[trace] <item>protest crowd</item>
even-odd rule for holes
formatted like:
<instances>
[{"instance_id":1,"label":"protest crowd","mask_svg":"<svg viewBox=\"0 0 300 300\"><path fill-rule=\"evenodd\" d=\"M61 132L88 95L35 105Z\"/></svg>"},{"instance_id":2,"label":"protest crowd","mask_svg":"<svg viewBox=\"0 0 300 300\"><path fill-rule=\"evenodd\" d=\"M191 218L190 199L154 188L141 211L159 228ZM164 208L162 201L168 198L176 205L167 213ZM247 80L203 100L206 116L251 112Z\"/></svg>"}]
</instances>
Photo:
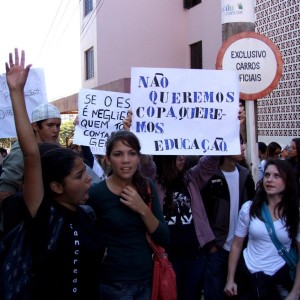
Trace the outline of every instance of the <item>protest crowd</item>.
<instances>
[{"instance_id":1,"label":"protest crowd","mask_svg":"<svg viewBox=\"0 0 300 300\"><path fill-rule=\"evenodd\" d=\"M105 153L95 155L87 144L74 144L67 149L59 145L61 118L59 110L48 102L37 105L28 116L24 88L32 65L25 65L25 52L10 53L6 67L6 78L12 104L15 126L18 139L7 154L6 149L0 149L0 299L113 300L161 300L282 299L295 300L300 298L300 263L297 258L300 254L299 210L300 180L300 138L293 138L289 145L281 145L274 141L267 145L262 142L258 143L259 169L259 180L255 182L245 158L245 144L241 133L238 138L238 154L205 155L207 154L166 155L143 154L140 138L135 134L133 126L135 110L126 108L126 114L117 113L122 116L122 129L111 132L105 143ZM164 250L176 278L176 286L163 285L161 277L159 283L154 285L155 278L152 242ZM236 117L238 126L242 127L245 123L245 111L242 105ZM167 289L170 298L156 295L162 291L158 287ZM80 126L80 115L74 122L76 129Z\"/></svg>"}]
</instances>

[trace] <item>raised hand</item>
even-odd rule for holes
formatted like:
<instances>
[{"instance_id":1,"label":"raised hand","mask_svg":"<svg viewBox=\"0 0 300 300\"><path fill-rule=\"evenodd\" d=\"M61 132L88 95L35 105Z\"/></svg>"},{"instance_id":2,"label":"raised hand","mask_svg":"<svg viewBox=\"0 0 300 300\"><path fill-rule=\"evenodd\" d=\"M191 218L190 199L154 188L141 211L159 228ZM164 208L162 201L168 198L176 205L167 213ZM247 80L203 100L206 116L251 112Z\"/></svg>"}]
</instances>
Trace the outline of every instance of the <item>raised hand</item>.
<instances>
[{"instance_id":1,"label":"raised hand","mask_svg":"<svg viewBox=\"0 0 300 300\"><path fill-rule=\"evenodd\" d=\"M9 63L5 62L6 71L7 83L11 92L18 91L23 91L28 75L31 65L27 65L25 68L25 53L23 49L21 52L21 61L19 58L19 53L17 47L15 50L15 62L13 59L13 55L11 52L9 55Z\"/></svg>"}]
</instances>

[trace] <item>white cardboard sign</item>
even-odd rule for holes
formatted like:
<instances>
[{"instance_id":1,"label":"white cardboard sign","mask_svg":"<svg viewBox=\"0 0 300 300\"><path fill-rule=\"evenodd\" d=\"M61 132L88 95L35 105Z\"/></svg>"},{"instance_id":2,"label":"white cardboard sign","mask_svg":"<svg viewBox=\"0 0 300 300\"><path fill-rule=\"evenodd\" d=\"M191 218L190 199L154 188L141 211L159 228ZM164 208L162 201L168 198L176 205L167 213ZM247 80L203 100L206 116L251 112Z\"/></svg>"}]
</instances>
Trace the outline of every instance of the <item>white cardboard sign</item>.
<instances>
[{"instance_id":1,"label":"white cardboard sign","mask_svg":"<svg viewBox=\"0 0 300 300\"><path fill-rule=\"evenodd\" d=\"M132 68L131 75L131 103L133 114L131 129L139 138L142 148L142 153L154 155L162 154L167 155L219 155L240 154L239 123L238 117L239 105L239 83L237 73L232 71L159 68Z\"/></svg>"},{"instance_id":2,"label":"white cardboard sign","mask_svg":"<svg viewBox=\"0 0 300 300\"><path fill-rule=\"evenodd\" d=\"M26 106L29 118L31 121L31 114L33 109L38 105L47 101L44 73L43 69L34 68L30 69L26 84L24 88ZM16 132L13 111L9 91L7 84L6 78L6 74L2 74L4 75L0 75L0 138L12 138L17 136Z\"/></svg>"}]
</instances>

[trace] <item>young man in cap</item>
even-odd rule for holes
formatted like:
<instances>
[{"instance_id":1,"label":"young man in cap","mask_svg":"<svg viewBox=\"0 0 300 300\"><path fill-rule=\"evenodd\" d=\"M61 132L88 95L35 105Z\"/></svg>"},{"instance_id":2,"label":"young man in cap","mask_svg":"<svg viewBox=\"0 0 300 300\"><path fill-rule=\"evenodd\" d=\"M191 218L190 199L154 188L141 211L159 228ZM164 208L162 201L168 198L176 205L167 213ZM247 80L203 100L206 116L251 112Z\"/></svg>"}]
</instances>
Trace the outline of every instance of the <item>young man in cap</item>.
<instances>
[{"instance_id":1,"label":"young man in cap","mask_svg":"<svg viewBox=\"0 0 300 300\"><path fill-rule=\"evenodd\" d=\"M48 143L59 144L59 139L58 141L59 136L61 121L61 116L59 110L53 105L49 103L44 103L37 106L32 112L32 125L35 135L35 137L38 143L46 142ZM24 167L23 156L17 140L13 145L9 154L3 161L2 171L0 179L0 203L7 197L16 193L22 190L23 176L23 169Z\"/></svg>"}]
</instances>

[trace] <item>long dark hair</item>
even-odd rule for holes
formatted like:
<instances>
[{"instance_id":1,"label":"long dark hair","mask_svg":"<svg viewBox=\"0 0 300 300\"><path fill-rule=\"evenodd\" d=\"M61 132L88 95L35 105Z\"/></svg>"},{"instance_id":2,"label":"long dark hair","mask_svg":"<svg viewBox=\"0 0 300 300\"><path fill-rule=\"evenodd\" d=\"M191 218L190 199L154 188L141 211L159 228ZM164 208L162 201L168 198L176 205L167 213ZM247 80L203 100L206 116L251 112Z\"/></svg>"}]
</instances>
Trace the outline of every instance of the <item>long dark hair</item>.
<instances>
[{"instance_id":1,"label":"long dark hair","mask_svg":"<svg viewBox=\"0 0 300 300\"><path fill-rule=\"evenodd\" d=\"M179 171L176 166L177 155L156 155L152 157L156 165L156 179L158 183L162 185L165 189L165 201L170 207L173 202L173 192L174 188L179 188L182 184L186 184L186 173L187 167L186 163L183 170Z\"/></svg>"},{"instance_id":2,"label":"long dark hair","mask_svg":"<svg viewBox=\"0 0 300 300\"><path fill-rule=\"evenodd\" d=\"M276 142L272 142L270 143L269 143L267 147L266 154L267 158L274 158L276 150L277 149L279 148L281 152L281 146Z\"/></svg>"},{"instance_id":3,"label":"long dark hair","mask_svg":"<svg viewBox=\"0 0 300 300\"><path fill-rule=\"evenodd\" d=\"M273 165L277 168L279 173L283 179L286 185L285 189L282 193L282 200L278 203L276 208L281 212L281 218L285 219L286 225L289 235L290 239L295 239L298 230L299 216L299 204L297 186L296 182L296 178L292 168L289 163L284 160L271 159L267 161L265 171L269 165ZM262 221L261 212L261 207L263 202L266 201L267 203L267 194L263 186L262 180L259 185L253 200L250 210L250 217L259 217Z\"/></svg>"},{"instance_id":4,"label":"long dark hair","mask_svg":"<svg viewBox=\"0 0 300 300\"><path fill-rule=\"evenodd\" d=\"M46 197L47 196L55 194L50 187L50 182L57 182L64 185L64 178L68 176L73 168L75 164L75 159L80 157L79 153L76 152L69 149L59 147L59 148L52 149L47 151L41 155L42 170L44 187Z\"/></svg>"},{"instance_id":5,"label":"long dark hair","mask_svg":"<svg viewBox=\"0 0 300 300\"><path fill-rule=\"evenodd\" d=\"M110 137L107 139L106 144L106 157L110 157L112 151L115 145L118 141L120 141L125 145L133 149L137 152L140 157L141 153L141 151L140 153L141 148L139 140L132 132L124 130L119 130L121 131L116 131L111 133ZM133 174L132 182L140 196L141 196L146 203L148 203L150 199L150 194L148 193L147 180L141 173L138 167L137 169L134 175ZM113 173L112 169L110 173Z\"/></svg>"},{"instance_id":6,"label":"long dark hair","mask_svg":"<svg viewBox=\"0 0 300 300\"><path fill-rule=\"evenodd\" d=\"M297 160L297 162L300 166L300 138L293 138L292 141L295 142L297 151L297 159L295 159L296 162Z\"/></svg>"}]
</instances>

